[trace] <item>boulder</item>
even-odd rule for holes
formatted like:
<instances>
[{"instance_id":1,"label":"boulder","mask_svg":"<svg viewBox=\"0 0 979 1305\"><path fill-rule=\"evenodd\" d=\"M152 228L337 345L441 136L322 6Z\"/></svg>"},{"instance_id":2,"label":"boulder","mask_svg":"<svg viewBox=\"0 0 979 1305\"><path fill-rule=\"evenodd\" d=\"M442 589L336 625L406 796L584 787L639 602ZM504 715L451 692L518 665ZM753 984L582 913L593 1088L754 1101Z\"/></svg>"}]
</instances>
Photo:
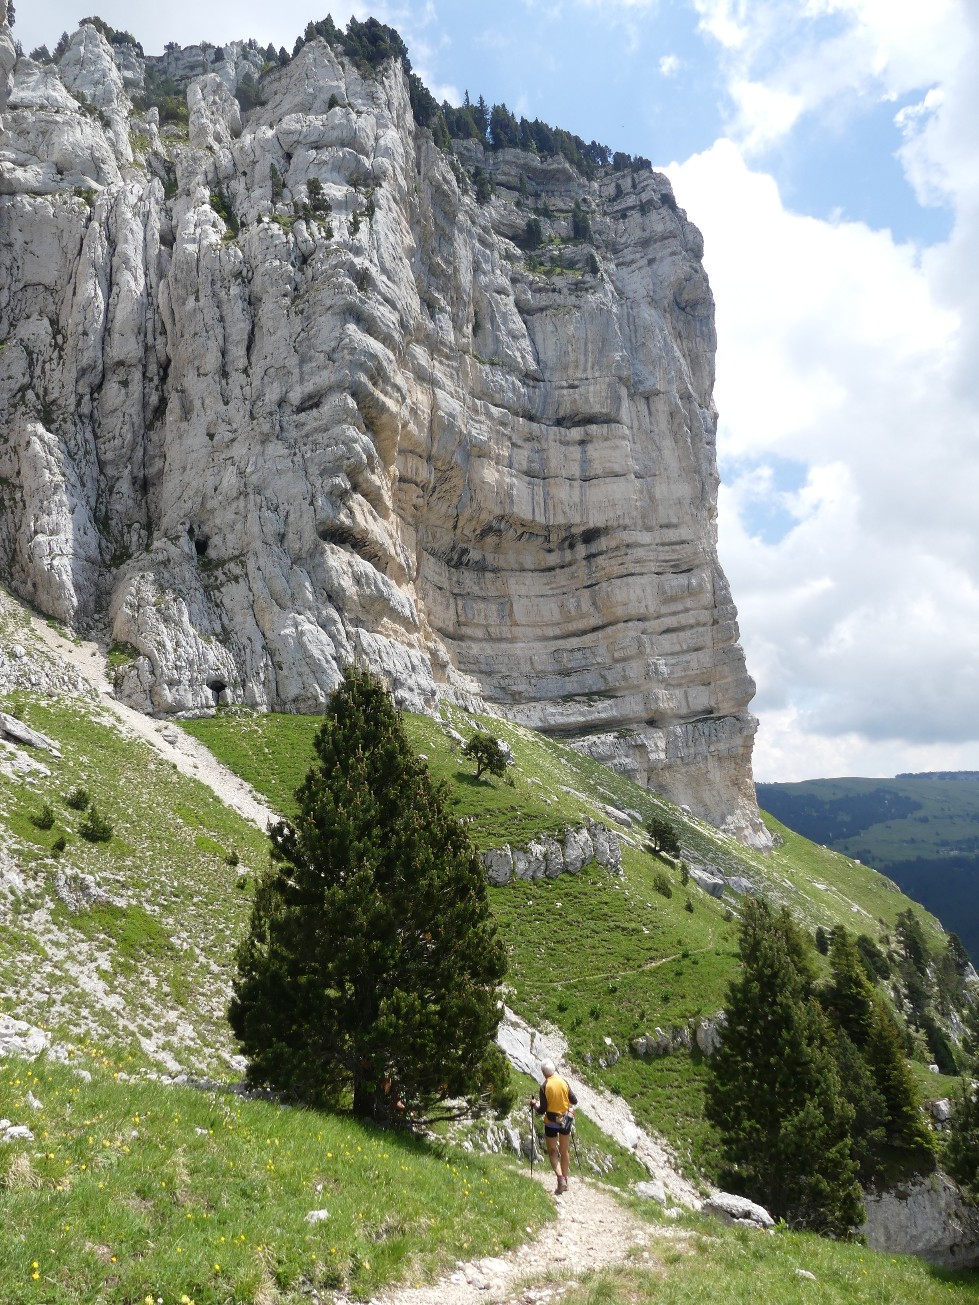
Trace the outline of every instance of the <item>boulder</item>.
<instances>
[{"instance_id":1,"label":"boulder","mask_svg":"<svg viewBox=\"0 0 979 1305\"><path fill-rule=\"evenodd\" d=\"M953 1107L950 1098L943 1098L930 1103L930 1111L934 1120L940 1125L948 1122L953 1114Z\"/></svg>"},{"instance_id":2,"label":"boulder","mask_svg":"<svg viewBox=\"0 0 979 1305\"><path fill-rule=\"evenodd\" d=\"M11 741L50 752L55 757L61 757L61 747L46 735L32 729L14 717L0 711L0 735Z\"/></svg>"},{"instance_id":3,"label":"boulder","mask_svg":"<svg viewBox=\"0 0 979 1305\"><path fill-rule=\"evenodd\" d=\"M482 853L482 859L489 882L500 887L510 882L514 873L514 857L508 844L500 849L490 849Z\"/></svg>"},{"instance_id":4,"label":"boulder","mask_svg":"<svg viewBox=\"0 0 979 1305\"><path fill-rule=\"evenodd\" d=\"M726 1016L722 1010L712 1019L702 1019L697 1022L694 1032L695 1043L705 1057L711 1057L719 1047L723 1039L723 1030L726 1023Z\"/></svg>"},{"instance_id":5,"label":"boulder","mask_svg":"<svg viewBox=\"0 0 979 1305\"><path fill-rule=\"evenodd\" d=\"M713 1192L700 1208L702 1213L711 1215L726 1223L765 1229L774 1227L775 1221L765 1208L741 1196L722 1192Z\"/></svg>"},{"instance_id":6,"label":"boulder","mask_svg":"<svg viewBox=\"0 0 979 1305\"><path fill-rule=\"evenodd\" d=\"M595 858L595 849L588 828L568 829L564 834L562 853L563 851L564 872L577 874L583 866L588 864Z\"/></svg>"},{"instance_id":7,"label":"boulder","mask_svg":"<svg viewBox=\"0 0 979 1305\"><path fill-rule=\"evenodd\" d=\"M979 1209L967 1199L949 1176L939 1170L881 1191L869 1191L864 1194L866 1220L861 1230L871 1249L889 1254L913 1254L945 1269L970 1269L979 1267Z\"/></svg>"},{"instance_id":8,"label":"boulder","mask_svg":"<svg viewBox=\"0 0 979 1305\"><path fill-rule=\"evenodd\" d=\"M691 866L689 872L691 880L704 891L716 899L722 899L726 882L722 875L700 867Z\"/></svg>"}]
</instances>

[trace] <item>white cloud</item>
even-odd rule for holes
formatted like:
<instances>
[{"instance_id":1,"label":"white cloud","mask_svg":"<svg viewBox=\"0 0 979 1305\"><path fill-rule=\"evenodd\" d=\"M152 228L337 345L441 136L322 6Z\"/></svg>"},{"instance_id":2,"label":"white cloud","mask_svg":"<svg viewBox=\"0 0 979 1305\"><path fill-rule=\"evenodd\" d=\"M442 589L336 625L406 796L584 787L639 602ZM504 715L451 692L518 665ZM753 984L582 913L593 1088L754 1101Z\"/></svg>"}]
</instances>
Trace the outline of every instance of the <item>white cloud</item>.
<instances>
[{"instance_id":1,"label":"white cloud","mask_svg":"<svg viewBox=\"0 0 979 1305\"><path fill-rule=\"evenodd\" d=\"M738 608L749 668L759 684L758 775L783 779L874 766L877 771L979 763L979 531L974 517L979 474L979 398L955 381L963 373L979 299L967 275L956 298L942 279L948 251L922 262L914 248L858 223L827 223L788 211L772 178L751 169L733 142L723 141L669 171L679 200L705 232L706 264L717 301L719 452L727 477L719 503L720 552ZM765 503L779 510L783 537L769 543L746 525ZM781 458L808 468L797 488L779 491L776 473Z\"/></svg>"},{"instance_id":2,"label":"white cloud","mask_svg":"<svg viewBox=\"0 0 979 1305\"><path fill-rule=\"evenodd\" d=\"M674 76L679 70L683 63L676 54L668 54L660 58L658 65L661 75L667 78Z\"/></svg>"},{"instance_id":3,"label":"white cloud","mask_svg":"<svg viewBox=\"0 0 979 1305\"><path fill-rule=\"evenodd\" d=\"M694 6L700 18L700 28L711 36L727 50L738 50L744 45L747 37L747 29L745 23L745 4L736 0L694 0Z\"/></svg>"},{"instance_id":4,"label":"white cloud","mask_svg":"<svg viewBox=\"0 0 979 1305\"><path fill-rule=\"evenodd\" d=\"M752 152L761 150L786 136L803 112L804 104L801 96L770 87L760 82L737 80L729 88L737 109L736 131L745 149Z\"/></svg>"},{"instance_id":5,"label":"white cloud","mask_svg":"<svg viewBox=\"0 0 979 1305\"><path fill-rule=\"evenodd\" d=\"M782 710L767 713L756 736L754 752L754 775L758 782L793 782L818 777L840 777L849 776L888 777L900 773L940 770L975 769L976 749L952 744L921 744L909 746L898 738L872 742L853 731L830 738L812 730L805 712L793 706Z\"/></svg>"},{"instance_id":6,"label":"white cloud","mask_svg":"<svg viewBox=\"0 0 979 1305\"><path fill-rule=\"evenodd\" d=\"M739 610L749 668L759 683L756 773L763 779L799 779L816 775L979 766L979 315L979 281L972 274L979 237L979 78L979 8L962 0L807 0L693 0L704 30L718 41L731 102L730 138L670 170L678 197L705 232L707 266L717 301L719 450L726 479L719 503L720 551ZM817 220L788 211L773 179L746 161L774 144L791 149L792 130L804 115L817 115L826 130L835 130L867 102L915 99L894 114L903 139L899 157L921 202L949 204L955 216L952 236L944 243L923 250L859 223ZM777 488L788 466L795 489Z\"/></svg>"},{"instance_id":7,"label":"white cloud","mask_svg":"<svg viewBox=\"0 0 979 1305\"><path fill-rule=\"evenodd\" d=\"M702 31L717 41L735 107L728 131L749 149L763 149L788 134L802 115L818 111L828 123L844 124L848 114L871 103L895 99L941 81L961 47L963 27L968 19L967 0L935 0L927 5L915 0L765 0L692 0Z\"/></svg>"}]
</instances>

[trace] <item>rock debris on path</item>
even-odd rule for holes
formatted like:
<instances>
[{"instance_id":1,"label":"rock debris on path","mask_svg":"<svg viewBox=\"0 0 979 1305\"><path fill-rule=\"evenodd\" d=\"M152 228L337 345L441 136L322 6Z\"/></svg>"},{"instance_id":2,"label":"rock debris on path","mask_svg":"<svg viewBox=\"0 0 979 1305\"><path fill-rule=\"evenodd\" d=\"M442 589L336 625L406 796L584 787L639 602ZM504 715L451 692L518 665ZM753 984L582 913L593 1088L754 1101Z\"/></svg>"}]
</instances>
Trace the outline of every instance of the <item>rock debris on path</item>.
<instances>
[{"instance_id":1,"label":"rock debris on path","mask_svg":"<svg viewBox=\"0 0 979 1305\"><path fill-rule=\"evenodd\" d=\"M474 1305L478 1302L506 1302L510 1305L527 1305L558 1300L586 1272L620 1263L636 1250L640 1253L655 1240L685 1238L686 1234L672 1225L664 1227L641 1222L616 1201L608 1191L572 1176L570 1190L557 1200L557 1222L547 1225L534 1239L502 1256L483 1258L461 1264L437 1282L426 1286L396 1289L373 1299L370 1305ZM551 1190L554 1179L549 1172L537 1177Z\"/></svg>"}]
</instances>

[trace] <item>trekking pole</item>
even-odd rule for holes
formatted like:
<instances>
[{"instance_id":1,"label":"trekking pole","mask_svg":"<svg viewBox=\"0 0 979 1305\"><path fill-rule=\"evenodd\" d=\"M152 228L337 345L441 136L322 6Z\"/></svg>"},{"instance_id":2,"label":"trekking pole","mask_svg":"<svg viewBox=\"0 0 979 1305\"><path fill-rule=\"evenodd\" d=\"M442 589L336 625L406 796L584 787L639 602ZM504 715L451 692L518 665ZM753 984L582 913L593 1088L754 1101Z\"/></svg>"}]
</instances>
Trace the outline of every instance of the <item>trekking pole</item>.
<instances>
[{"instance_id":1,"label":"trekking pole","mask_svg":"<svg viewBox=\"0 0 979 1305\"><path fill-rule=\"evenodd\" d=\"M530 1124L530 1158L531 1176L533 1176L534 1166L535 1150L536 1132L534 1124L534 1115L533 1106L529 1106Z\"/></svg>"},{"instance_id":2,"label":"trekking pole","mask_svg":"<svg viewBox=\"0 0 979 1305\"><path fill-rule=\"evenodd\" d=\"M571 1137L574 1149L578 1170L581 1171L580 1155L577 1140L575 1124L572 1120Z\"/></svg>"}]
</instances>

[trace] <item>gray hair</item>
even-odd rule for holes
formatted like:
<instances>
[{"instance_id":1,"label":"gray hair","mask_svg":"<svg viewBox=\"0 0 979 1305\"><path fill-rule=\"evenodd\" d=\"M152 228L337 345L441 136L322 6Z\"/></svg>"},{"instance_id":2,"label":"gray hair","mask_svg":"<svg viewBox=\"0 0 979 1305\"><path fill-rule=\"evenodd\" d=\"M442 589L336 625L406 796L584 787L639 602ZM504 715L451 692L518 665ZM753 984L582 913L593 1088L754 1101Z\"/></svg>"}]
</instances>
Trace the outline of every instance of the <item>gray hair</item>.
<instances>
[{"instance_id":1,"label":"gray hair","mask_svg":"<svg viewBox=\"0 0 979 1305\"><path fill-rule=\"evenodd\" d=\"M552 1060L546 1059L541 1064L541 1071L544 1077L548 1078L556 1073L556 1068Z\"/></svg>"}]
</instances>

